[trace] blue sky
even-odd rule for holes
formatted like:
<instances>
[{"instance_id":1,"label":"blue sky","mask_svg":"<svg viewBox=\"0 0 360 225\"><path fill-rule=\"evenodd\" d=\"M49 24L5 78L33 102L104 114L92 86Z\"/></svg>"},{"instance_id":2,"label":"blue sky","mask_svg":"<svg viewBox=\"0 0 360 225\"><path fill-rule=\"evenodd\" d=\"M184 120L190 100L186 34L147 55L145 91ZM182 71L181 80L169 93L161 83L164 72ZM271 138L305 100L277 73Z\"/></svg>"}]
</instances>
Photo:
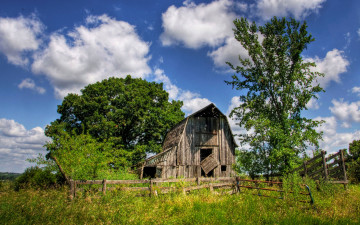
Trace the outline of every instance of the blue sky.
<instances>
[{"instance_id":1,"label":"blue sky","mask_svg":"<svg viewBox=\"0 0 360 225\"><path fill-rule=\"evenodd\" d=\"M304 59L316 62L317 68L313 69L325 73L325 78L318 80L327 92L318 95L318 100L313 99L308 106L309 110L303 113L309 118L322 119L327 122L318 130L325 133L320 147L330 153L342 148L347 148L349 142L360 137L360 63L359 59L360 35L360 2L353 0L342 1L328 0L245 0L241 1L229 0L207 1L97 1L93 0L79 1L23 1L14 0L2 2L0 11L0 172L22 172L30 165L24 159L36 157L38 153L45 153L43 146L48 139L43 134L45 126L59 117L56 111L64 96L71 92L77 93L86 85L112 76L123 77L128 74L151 81L163 82L171 98L184 101L183 111L189 114L212 102L216 104L222 112L229 113L233 107L239 104L239 92L232 89L224 83L233 74L226 65L225 61L236 63L238 54L246 58L246 51L233 39L232 22L235 18L245 17L260 24L265 24L272 16L289 16L308 23L308 30L316 39L303 54ZM231 121L234 133L246 132Z\"/></svg>"}]
</instances>

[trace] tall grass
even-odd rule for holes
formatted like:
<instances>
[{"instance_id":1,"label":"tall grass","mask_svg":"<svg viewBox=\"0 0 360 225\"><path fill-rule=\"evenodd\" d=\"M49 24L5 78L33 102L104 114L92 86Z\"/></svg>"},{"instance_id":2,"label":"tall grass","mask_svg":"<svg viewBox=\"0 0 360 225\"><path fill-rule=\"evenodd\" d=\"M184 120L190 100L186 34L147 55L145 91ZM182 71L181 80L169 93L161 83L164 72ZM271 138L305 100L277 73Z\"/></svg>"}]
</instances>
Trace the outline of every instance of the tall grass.
<instances>
[{"instance_id":1,"label":"tall grass","mask_svg":"<svg viewBox=\"0 0 360 225\"><path fill-rule=\"evenodd\" d=\"M68 200L68 191L67 187L59 189L37 190L29 189L16 192L10 187L10 183L3 183L0 187L0 220L2 224L356 224L360 223L360 186L350 185L346 191L340 185L321 185L320 190L314 188L313 192L316 204L301 203L289 197L284 200L260 197L245 192L234 195L217 195L206 190L196 191L187 195L176 193L161 195L157 197L139 196L135 193L117 190L109 192L104 196L101 192L86 194L79 192L79 196L72 201Z\"/></svg>"}]
</instances>

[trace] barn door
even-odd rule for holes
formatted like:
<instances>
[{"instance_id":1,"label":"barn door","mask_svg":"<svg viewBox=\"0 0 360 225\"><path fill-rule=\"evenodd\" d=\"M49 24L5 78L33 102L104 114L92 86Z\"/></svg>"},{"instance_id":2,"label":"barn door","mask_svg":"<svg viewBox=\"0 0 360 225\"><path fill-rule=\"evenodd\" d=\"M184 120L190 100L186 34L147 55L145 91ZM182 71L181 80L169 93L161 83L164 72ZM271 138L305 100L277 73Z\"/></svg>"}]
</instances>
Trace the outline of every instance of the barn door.
<instances>
[{"instance_id":1,"label":"barn door","mask_svg":"<svg viewBox=\"0 0 360 225\"><path fill-rule=\"evenodd\" d=\"M213 149L201 149L200 152L200 160L201 172L201 176L211 177L214 176L214 170L218 165L219 163L214 156L213 151Z\"/></svg>"}]
</instances>

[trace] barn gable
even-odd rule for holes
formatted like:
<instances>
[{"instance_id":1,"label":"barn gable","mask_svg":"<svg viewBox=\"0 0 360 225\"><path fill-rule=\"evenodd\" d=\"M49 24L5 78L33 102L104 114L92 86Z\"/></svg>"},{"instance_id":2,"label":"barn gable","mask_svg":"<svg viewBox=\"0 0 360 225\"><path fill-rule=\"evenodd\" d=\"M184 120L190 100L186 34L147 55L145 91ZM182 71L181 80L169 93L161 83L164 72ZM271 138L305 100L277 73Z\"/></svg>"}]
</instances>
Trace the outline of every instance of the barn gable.
<instances>
[{"instance_id":1,"label":"barn gable","mask_svg":"<svg viewBox=\"0 0 360 225\"><path fill-rule=\"evenodd\" d=\"M179 123L168 132L163 143L162 152L147 159L142 166L140 177L146 176L167 178L170 177L188 177L211 176L228 176L233 175L232 166L235 162L235 149L236 145L228 122L226 116L213 104L211 104L192 114Z\"/></svg>"}]
</instances>

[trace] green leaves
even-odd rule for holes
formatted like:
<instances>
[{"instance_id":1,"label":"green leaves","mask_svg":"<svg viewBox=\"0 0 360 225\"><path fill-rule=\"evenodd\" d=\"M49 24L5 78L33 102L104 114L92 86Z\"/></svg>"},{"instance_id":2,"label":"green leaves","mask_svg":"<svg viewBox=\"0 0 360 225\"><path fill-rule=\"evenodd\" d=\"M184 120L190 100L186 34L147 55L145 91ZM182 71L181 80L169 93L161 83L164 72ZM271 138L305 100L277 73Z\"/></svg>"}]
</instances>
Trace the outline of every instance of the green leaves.
<instances>
[{"instance_id":1,"label":"green leaves","mask_svg":"<svg viewBox=\"0 0 360 225\"><path fill-rule=\"evenodd\" d=\"M235 37L248 52L249 58L246 59L239 57L241 65L236 67L228 63L240 76L234 74L231 81L225 82L238 90L242 91L240 97L241 104L230 113L239 120L239 125L244 127L249 131L254 131L249 135L241 135L240 138L243 144L249 144L252 151L260 157L263 151L270 162L260 173L266 170L275 173L289 170L297 159L299 154L304 152L308 145L318 146L318 141L322 136L314 130L320 123L302 117L301 112L306 109L306 105L312 97L316 98L316 94L324 90L318 85L313 85L316 78L324 75L310 70L316 64L303 61L301 54L314 39L306 30L307 26L305 22L301 24L294 19L274 18L263 26L257 26L254 22L250 25L245 18L234 20L235 27L234 32Z\"/></svg>"},{"instance_id":2,"label":"green leaves","mask_svg":"<svg viewBox=\"0 0 360 225\"><path fill-rule=\"evenodd\" d=\"M163 85L154 82L150 82L140 79L135 79L128 76L125 78L111 78L87 86L81 90L82 95L70 94L64 98L62 104L58 106L58 112L61 117L50 124L46 129L45 134L54 140L46 146L49 151L55 152L75 150L80 152L84 150L67 147L66 141L61 142L61 138L73 139L75 148L80 148L76 141L83 142L87 137L81 135L89 135L95 143L85 141L95 154L98 149L104 148L99 152L103 152L109 160L108 165L112 168L118 168L126 166L130 166L145 158L147 152L157 153L161 151L161 144L168 130L184 118L184 114L181 110L182 105L181 101L168 102L168 93L163 89ZM105 145L110 147L103 148Z\"/></svg>"}]
</instances>

